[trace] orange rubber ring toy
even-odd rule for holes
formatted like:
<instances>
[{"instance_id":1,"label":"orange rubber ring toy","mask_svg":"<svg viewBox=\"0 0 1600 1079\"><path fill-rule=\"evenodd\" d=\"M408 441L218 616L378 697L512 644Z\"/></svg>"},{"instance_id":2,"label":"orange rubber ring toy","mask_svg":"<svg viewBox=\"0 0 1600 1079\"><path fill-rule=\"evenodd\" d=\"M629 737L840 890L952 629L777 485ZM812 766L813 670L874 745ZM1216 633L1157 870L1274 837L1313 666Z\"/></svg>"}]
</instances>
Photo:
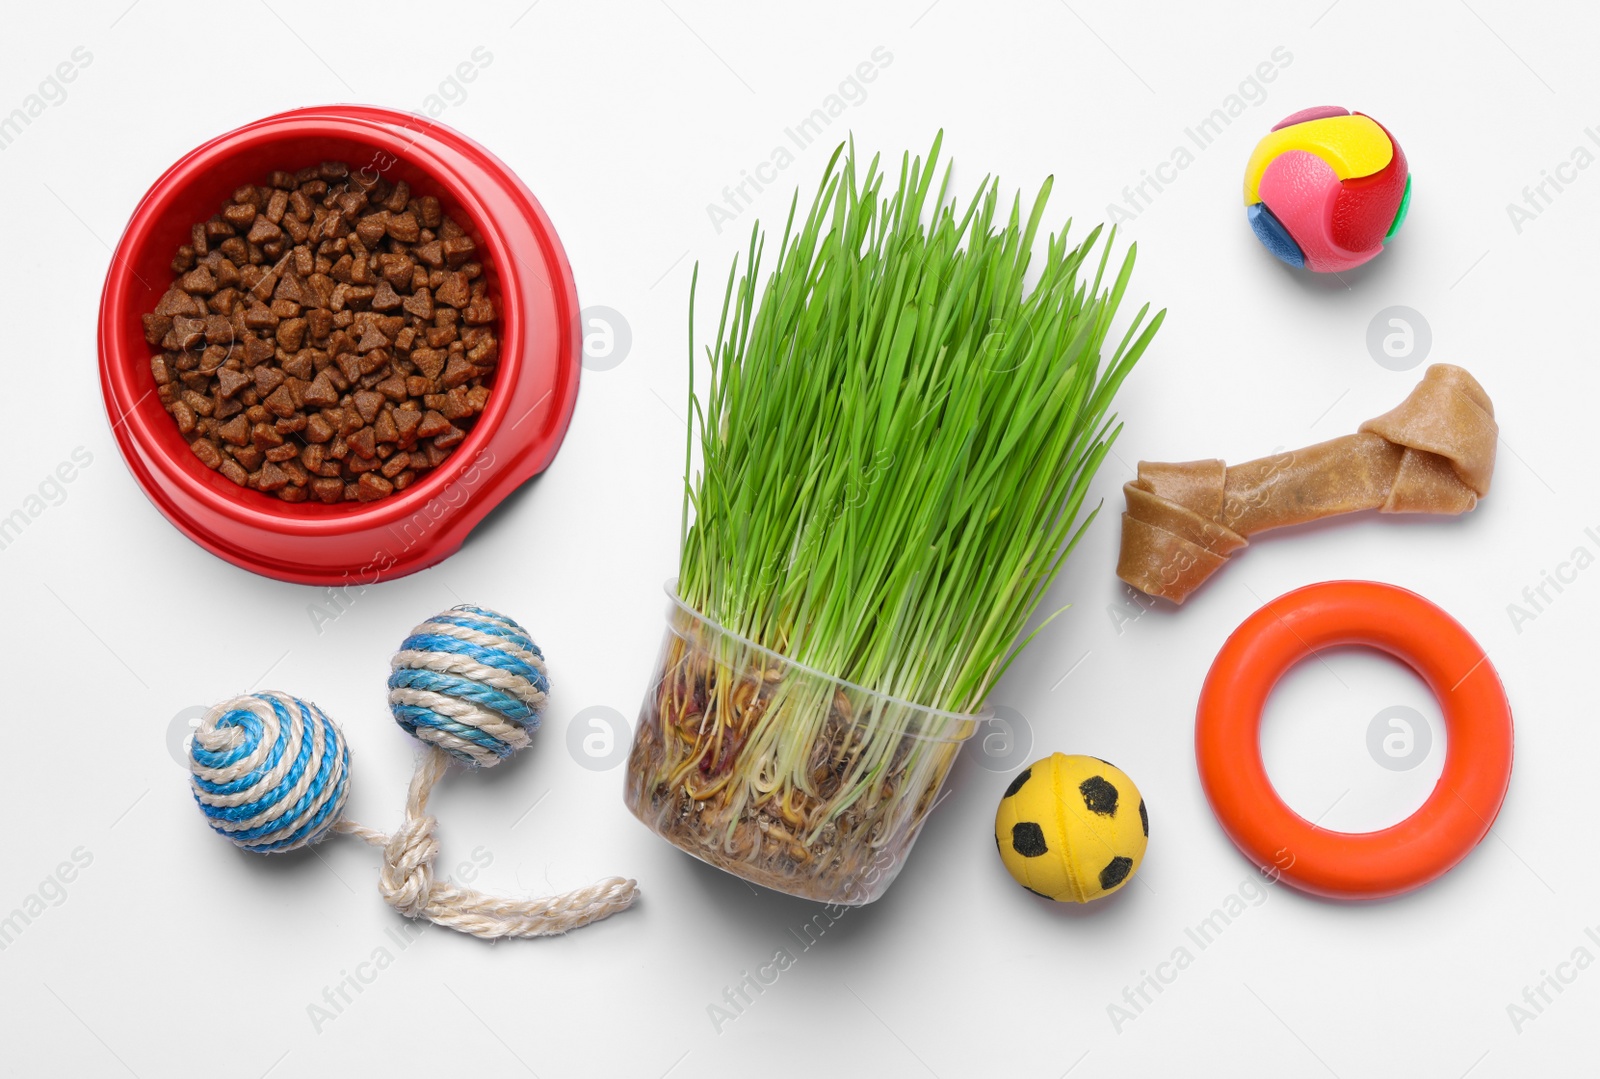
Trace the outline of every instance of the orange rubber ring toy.
<instances>
[{"instance_id":1,"label":"orange rubber ring toy","mask_svg":"<svg viewBox=\"0 0 1600 1079\"><path fill-rule=\"evenodd\" d=\"M1200 782L1226 835L1264 872L1312 894L1338 899L1373 899L1401 894L1433 881L1461 861L1487 834L1504 800L1513 766L1513 724L1509 703L1496 671L1483 649L1455 619L1422 596L1392 585L1361 581L1335 581L1309 585L1273 600L1245 620L1226 641L1207 675L1198 704L1195 740ZM1293 812L1276 793L1267 775L1260 748L1259 727L1264 706L1273 687L1292 666L1321 649L1350 644L1374 647L1406 663L1427 683L1440 705L1448 734L1444 771L1426 802L1403 822L1374 832L1346 833L1320 828Z\"/></svg>"}]
</instances>

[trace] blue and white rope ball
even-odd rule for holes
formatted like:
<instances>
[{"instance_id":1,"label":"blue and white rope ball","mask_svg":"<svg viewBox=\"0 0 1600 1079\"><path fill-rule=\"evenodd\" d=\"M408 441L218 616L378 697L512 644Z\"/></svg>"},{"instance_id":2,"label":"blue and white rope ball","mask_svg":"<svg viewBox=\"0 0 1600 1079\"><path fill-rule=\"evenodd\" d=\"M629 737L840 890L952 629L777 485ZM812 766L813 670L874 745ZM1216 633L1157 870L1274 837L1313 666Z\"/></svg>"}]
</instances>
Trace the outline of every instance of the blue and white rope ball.
<instances>
[{"instance_id":1,"label":"blue and white rope ball","mask_svg":"<svg viewBox=\"0 0 1600 1079\"><path fill-rule=\"evenodd\" d=\"M263 692L227 700L213 707L198 724L188 753L193 792L211 827L243 849L265 853L287 852L319 841L340 818L348 793L350 763L347 744L340 728L314 705L280 692Z\"/></svg>"},{"instance_id":2,"label":"blue and white rope ball","mask_svg":"<svg viewBox=\"0 0 1600 1079\"><path fill-rule=\"evenodd\" d=\"M399 725L426 744L436 746L469 765L491 766L526 746L537 727L549 690L543 655L526 630L513 619L485 608L462 604L415 627L391 661L389 703Z\"/></svg>"}]
</instances>

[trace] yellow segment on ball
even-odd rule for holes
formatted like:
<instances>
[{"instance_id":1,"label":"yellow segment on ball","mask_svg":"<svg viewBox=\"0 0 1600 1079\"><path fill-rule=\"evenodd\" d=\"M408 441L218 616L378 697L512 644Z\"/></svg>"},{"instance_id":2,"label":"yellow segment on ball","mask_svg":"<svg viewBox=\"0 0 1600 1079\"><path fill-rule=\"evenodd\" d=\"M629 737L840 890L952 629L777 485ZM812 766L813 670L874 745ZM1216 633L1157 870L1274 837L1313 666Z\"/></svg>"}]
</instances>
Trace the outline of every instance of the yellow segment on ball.
<instances>
[{"instance_id":1,"label":"yellow segment on ball","mask_svg":"<svg viewBox=\"0 0 1600 1079\"><path fill-rule=\"evenodd\" d=\"M1320 156L1341 180L1375 174L1387 166L1394 154L1390 138L1380 125L1363 114L1327 117L1298 123L1271 132L1257 144L1248 161L1244 181L1244 199L1246 206L1260 202L1259 186L1262 176L1272 161L1286 151L1303 150Z\"/></svg>"},{"instance_id":2,"label":"yellow segment on ball","mask_svg":"<svg viewBox=\"0 0 1600 1079\"><path fill-rule=\"evenodd\" d=\"M1096 757L1056 753L1031 765L1015 778L1000 800L995 823L996 843L1007 870L1024 887L1042 897L1063 902L1085 903L1120 889L1141 866L1148 838L1148 814L1138 789L1123 771Z\"/></svg>"}]
</instances>

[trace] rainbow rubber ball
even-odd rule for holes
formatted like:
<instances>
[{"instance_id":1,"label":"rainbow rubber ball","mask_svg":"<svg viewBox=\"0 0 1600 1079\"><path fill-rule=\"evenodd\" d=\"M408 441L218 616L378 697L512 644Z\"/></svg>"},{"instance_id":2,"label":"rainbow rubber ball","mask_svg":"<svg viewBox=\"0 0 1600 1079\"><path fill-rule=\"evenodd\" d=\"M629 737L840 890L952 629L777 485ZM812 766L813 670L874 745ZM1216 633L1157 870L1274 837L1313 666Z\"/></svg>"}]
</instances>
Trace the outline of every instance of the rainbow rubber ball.
<instances>
[{"instance_id":1,"label":"rainbow rubber ball","mask_svg":"<svg viewBox=\"0 0 1600 1079\"><path fill-rule=\"evenodd\" d=\"M1256 145L1245 170L1244 197L1249 223L1261 243L1284 263L1316 272L1337 272L1358 266L1377 256L1402 225L1409 208L1412 187L1406 157L1388 130L1371 118L1333 105L1305 109L1282 120Z\"/></svg>"}]
</instances>

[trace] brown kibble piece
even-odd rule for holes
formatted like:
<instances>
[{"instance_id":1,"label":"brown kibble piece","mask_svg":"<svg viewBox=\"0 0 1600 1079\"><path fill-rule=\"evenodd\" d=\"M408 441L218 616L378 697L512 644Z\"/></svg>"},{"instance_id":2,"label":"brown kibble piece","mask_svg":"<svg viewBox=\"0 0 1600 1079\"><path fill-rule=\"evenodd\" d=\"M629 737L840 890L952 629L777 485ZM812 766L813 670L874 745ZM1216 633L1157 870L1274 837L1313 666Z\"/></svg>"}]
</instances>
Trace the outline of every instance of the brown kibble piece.
<instances>
[{"instance_id":1,"label":"brown kibble piece","mask_svg":"<svg viewBox=\"0 0 1600 1079\"><path fill-rule=\"evenodd\" d=\"M286 386L281 385L263 401L264 406L275 415L282 417L288 417L296 411L296 405Z\"/></svg>"},{"instance_id":2,"label":"brown kibble piece","mask_svg":"<svg viewBox=\"0 0 1600 1079\"><path fill-rule=\"evenodd\" d=\"M308 442L313 443L326 443L334 437L335 432L326 420L319 414L310 417L305 430L305 435Z\"/></svg>"},{"instance_id":3,"label":"brown kibble piece","mask_svg":"<svg viewBox=\"0 0 1600 1079\"><path fill-rule=\"evenodd\" d=\"M218 467L219 471L238 486L246 486L249 477L244 467L232 458L225 458Z\"/></svg>"},{"instance_id":4,"label":"brown kibble piece","mask_svg":"<svg viewBox=\"0 0 1600 1079\"><path fill-rule=\"evenodd\" d=\"M215 442L206 438L200 438L191 443L191 449L199 460L209 468L215 469L219 467L223 460L223 455Z\"/></svg>"},{"instance_id":5,"label":"brown kibble piece","mask_svg":"<svg viewBox=\"0 0 1600 1079\"><path fill-rule=\"evenodd\" d=\"M338 404L339 394L331 382L329 370L325 369L318 373L304 392L302 398L306 405L320 408Z\"/></svg>"},{"instance_id":6,"label":"brown kibble piece","mask_svg":"<svg viewBox=\"0 0 1600 1079\"><path fill-rule=\"evenodd\" d=\"M174 321L171 316L150 313L142 316L146 342L152 346L160 345L162 340L171 329Z\"/></svg>"},{"instance_id":7,"label":"brown kibble piece","mask_svg":"<svg viewBox=\"0 0 1600 1079\"><path fill-rule=\"evenodd\" d=\"M309 485L314 495L322 502L331 504L342 499L344 491L344 484L342 480L337 478L320 478L311 481Z\"/></svg>"},{"instance_id":8,"label":"brown kibble piece","mask_svg":"<svg viewBox=\"0 0 1600 1079\"><path fill-rule=\"evenodd\" d=\"M231 444L237 446L242 446L248 443L250 439L250 423L244 416L238 415L218 427L216 431L217 435Z\"/></svg>"},{"instance_id":9,"label":"brown kibble piece","mask_svg":"<svg viewBox=\"0 0 1600 1079\"><path fill-rule=\"evenodd\" d=\"M222 368L217 373L218 392L224 397L233 397L242 388L252 383L251 377L239 371L229 368Z\"/></svg>"},{"instance_id":10,"label":"brown kibble piece","mask_svg":"<svg viewBox=\"0 0 1600 1079\"><path fill-rule=\"evenodd\" d=\"M351 449L364 458L371 459L376 455L375 433L372 427L368 426L360 429L348 437L347 442Z\"/></svg>"},{"instance_id":11,"label":"brown kibble piece","mask_svg":"<svg viewBox=\"0 0 1600 1079\"><path fill-rule=\"evenodd\" d=\"M363 390L354 395L355 406L364 423L371 424L378 418L378 413L385 400L383 394L369 390Z\"/></svg>"},{"instance_id":12,"label":"brown kibble piece","mask_svg":"<svg viewBox=\"0 0 1600 1079\"><path fill-rule=\"evenodd\" d=\"M385 210L361 218L357 223L356 228L357 235L364 245L370 248L376 245L385 235L389 215Z\"/></svg>"},{"instance_id":13,"label":"brown kibble piece","mask_svg":"<svg viewBox=\"0 0 1600 1079\"><path fill-rule=\"evenodd\" d=\"M410 360L424 376L430 379L436 379L443 373L448 356L445 351L436 349L414 349L410 356Z\"/></svg>"},{"instance_id":14,"label":"brown kibble piece","mask_svg":"<svg viewBox=\"0 0 1600 1079\"><path fill-rule=\"evenodd\" d=\"M483 325L493 322L495 315L493 304L486 295L475 294L464 310L464 321L470 325Z\"/></svg>"},{"instance_id":15,"label":"brown kibble piece","mask_svg":"<svg viewBox=\"0 0 1600 1079\"><path fill-rule=\"evenodd\" d=\"M420 238L420 227L414 214L407 212L398 214L392 214L389 218L387 224L388 235L393 239L402 243L414 243Z\"/></svg>"},{"instance_id":16,"label":"brown kibble piece","mask_svg":"<svg viewBox=\"0 0 1600 1079\"><path fill-rule=\"evenodd\" d=\"M429 467L436 467L448 457L448 451L437 445L435 441L431 440L425 444L428 463ZM413 463L415 466L417 454L413 451Z\"/></svg>"},{"instance_id":17,"label":"brown kibble piece","mask_svg":"<svg viewBox=\"0 0 1600 1079\"><path fill-rule=\"evenodd\" d=\"M431 438L443 433L451 428L450 422L438 412L430 409L424 415L416 430L417 438Z\"/></svg>"},{"instance_id":18,"label":"brown kibble piece","mask_svg":"<svg viewBox=\"0 0 1600 1079\"><path fill-rule=\"evenodd\" d=\"M393 374L378 383L374 388L395 403L403 402L408 396L407 392L406 381L403 377L397 374Z\"/></svg>"},{"instance_id":19,"label":"brown kibble piece","mask_svg":"<svg viewBox=\"0 0 1600 1079\"><path fill-rule=\"evenodd\" d=\"M265 450L282 445L284 441L282 437L273 426L264 422L260 422L251 427L250 438L253 444L259 449Z\"/></svg>"},{"instance_id":20,"label":"brown kibble piece","mask_svg":"<svg viewBox=\"0 0 1600 1079\"><path fill-rule=\"evenodd\" d=\"M472 416L474 411L468 401L465 387L458 386L446 394L445 406L441 411L445 418L453 421Z\"/></svg>"},{"instance_id":21,"label":"brown kibble piece","mask_svg":"<svg viewBox=\"0 0 1600 1079\"><path fill-rule=\"evenodd\" d=\"M214 404L212 400L192 390L186 390L180 396L180 400L200 416L211 416L214 410Z\"/></svg>"},{"instance_id":22,"label":"brown kibble piece","mask_svg":"<svg viewBox=\"0 0 1600 1079\"><path fill-rule=\"evenodd\" d=\"M414 250L416 257L428 266L434 269L441 269L445 264L442 242L435 240L421 245Z\"/></svg>"},{"instance_id":23,"label":"brown kibble piece","mask_svg":"<svg viewBox=\"0 0 1600 1079\"><path fill-rule=\"evenodd\" d=\"M303 349L285 357L282 361L282 369L286 375L304 381L310 380L315 373L314 351Z\"/></svg>"},{"instance_id":24,"label":"brown kibble piece","mask_svg":"<svg viewBox=\"0 0 1600 1079\"><path fill-rule=\"evenodd\" d=\"M179 400L172 404L170 411L178 425L180 432L186 435L195 430L198 423L198 419L194 411L186 402Z\"/></svg>"},{"instance_id":25,"label":"brown kibble piece","mask_svg":"<svg viewBox=\"0 0 1600 1079\"><path fill-rule=\"evenodd\" d=\"M358 498L362 501L372 501L386 496L393 492L393 484L388 480L372 472L368 472L361 475L357 484Z\"/></svg>"},{"instance_id":26,"label":"brown kibble piece","mask_svg":"<svg viewBox=\"0 0 1600 1079\"><path fill-rule=\"evenodd\" d=\"M162 296L153 312L156 316L196 316L202 314L203 308L195 298L175 285Z\"/></svg>"},{"instance_id":27,"label":"brown kibble piece","mask_svg":"<svg viewBox=\"0 0 1600 1079\"><path fill-rule=\"evenodd\" d=\"M463 385L477 375L477 370L464 356L452 355L441 379L442 384L449 390Z\"/></svg>"},{"instance_id":28,"label":"brown kibble piece","mask_svg":"<svg viewBox=\"0 0 1600 1079\"><path fill-rule=\"evenodd\" d=\"M247 329L252 330L275 330L280 318L266 305L255 300L246 310L244 314L244 322Z\"/></svg>"},{"instance_id":29,"label":"brown kibble piece","mask_svg":"<svg viewBox=\"0 0 1600 1079\"><path fill-rule=\"evenodd\" d=\"M459 265L467 261L475 251L475 245L469 236L458 235L444 239L442 246L444 256L446 261L453 266Z\"/></svg>"},{"instance_id":30,"label":"brown kibble piece","mask_svg":"<svg viewBox=\"0 0 1600 1079\"><path fill-rule=\"evenodd\" d=\"M430 292L425 288L418 288L409 297L404 300L403 305L405 311L424 321L432 319L434 312L433 298Z\"/></svg>"},{"instance_id":31,"label":"brown kibble piece","mask_svg":"<svg viewBox=\"0 0 1600 1079\"><path fill-rule=\"evenodd\" d=\"M435 291L435 302L459 309L465 307L469 302L471 297L470 286L466 277L458 272L444 274L444 280Z\"/></svg>"},{"instance_id":32,"label":"brown kibble piece","mask_svg":"<svg viewBox=\"0 0 1600 1079\"><path fill-rule=\"evenodd\" d=\"M342 352L335 356L334 361L347 383L354 383L362 376L363 372L360 357L352 352Z\"/></svg>"},{"instance_id":33,"label":"brown kibble piece","mask_svg":"<svg viewBox=\"0 0 1600 1079\"><path fill-rule=\"evenodd\" d=\"M281 239L283 234L281 228L264 215L258 215L248 233L246 238L249 243L260 245L270 243Z\"/></svg>"},{"instance_id":34,"label":"brown kibble piece","mask_svg":"<svg viewBox=\"0 0 1600 1079\"><path fill-rule=\"evenodd\" d=\"M262 365L255 368L253 372L257 393L263 397L269 395L283 383L287 375L279 368Z\"/></svg>"},{"instance_id":35,"label":"brown kibble piece","mask_svg":"<svg viewBox=\"0 0 1600 1079\"><path fill-rule=\"evenodd\" d=\"M243 348L243 361L245 366L253 368L273 358L275 351L272 344L265 339L254 334L247 334L242 342Z\"/></svg>"},{"instance_id":36,"label":"brown kibble piece","mask_svg":"<svg viewBox=\"0 0 1600 1079\"><path fill-rule=\"evenodd\" d=\"M204 341L204 330L205 324L203 319L183 316L173 316L172 327L161 342L162 347L169 350L178 351L199 347Z\"/></svg>"},{"instance_id":37,"label":"brown kibble piece","mask_svg":"<svg viewBox=\"0 0 1600 1079\"><path fill-rule=\"evenodd\" d=\"M292 273L286 273L280 279L272 297L274 302L285 301L299 305L305 304L312 296L300 280Z\"/></svg>"},{"instance_id":38,"label":"brown kibble piece","mask_svg":"<svg viewBox=\"0 0 1600 1079\"><path fill-rule=\"evenodd\" d=\"M228 224L236 229L247 229L254 221L256 214L256 207L251 203L240 203L236 202L226 207L222 212L222 217Z\"/></svg>"},{"instance_id":39,"label":"brown kibble piece","mask_svg":"<svg viewBox=\"0 0 1600 1079\"><path fill-rule=\"evenodd\" d=\"M267 461L256 475L256 483L259 490L266 491L275 491L285 486L288 482L287 474L275 463Z\"/></svg>"},{"instance_id":40,"label":"brown kibble piece","mask_svg":"<svg viewBox=\"0 0 1600 1079\"><path fill-rule=\"evenodd\" d=\"M413 408L396 408L391 414L397 430L398 440L401 444L410 444L417 436L417 431L423 417L421 413Z\"/></svg>"},{"instance_id":41,"label":"brown kibble piece","mask_svg":"<svg viewBox=\"0 0 1600 1079\"><path fill-rule=\"evenodd\" d=\"M209 268L203 265L195 268L183 276L178 286L190 294L199 293L209 294L215 291L217 287L216 279Z\"/></svg>"},{"instance_id":42,"label":"brown kibble piece","mask_svg":"<svg viewBox=\"0 0 1600 1079\"><path fill-rule=\"evenodd\" d=\"M371 306L374 310L388 312L401 306L402 300L386 277L379 281L371 302Z\"/></svg>"},{"instance_id":43,"label":"brown kibble piece","mask_svg":"<svg viewBox=\"0 0 1600 1079\"><path fill-rule=\"evenodd\" d=\"M299 350L304 338L306 326L306 319L298 317L292 317L286 319L278 325L276 332L276 339L279 346L290 352Z\"/></svg>"}]
</instances>

